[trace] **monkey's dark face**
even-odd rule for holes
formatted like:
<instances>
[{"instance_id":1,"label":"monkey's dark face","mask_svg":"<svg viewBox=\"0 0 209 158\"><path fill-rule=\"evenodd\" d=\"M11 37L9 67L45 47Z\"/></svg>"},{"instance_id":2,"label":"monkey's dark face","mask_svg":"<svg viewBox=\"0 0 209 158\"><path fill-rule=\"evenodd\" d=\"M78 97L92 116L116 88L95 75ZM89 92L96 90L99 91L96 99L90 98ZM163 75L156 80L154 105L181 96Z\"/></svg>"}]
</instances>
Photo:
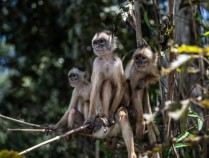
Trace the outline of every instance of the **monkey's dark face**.
<instances>
[{"instance_id":1,"label":"monkey's dark face","mask_svg":"<svg viewBox=\"0 0 209 158\"><path fill-rule=\"evenodd\" d=\"M149 68L150 64L150 59L152 59L153 55L152 51L150 49L146 48L141 48L143 49L137 49L134 54L133 56L134 64L135 62L135 67L140 71L144 71Z\"/></svg>"},{"instance_id":2,"label":"monkey's dark face","mask_svg":"<svg viewBox=\"0 0 209 158\"><path fill-rule=\"evenodd\" d=\"M99 56L101 56L109 54L113 52L117 47L118 42L116 37L113 36L111 32L107 31L103 31L103 32L96 33L93 39L92 40L92 46L95 54Z\"/></svg>"},{"instance_id":3,"label":"monkey's dark face","mask_svg":"<svg viewBox=\"0 0 209 158\"><path fill-rule=\"evenodd\" d=\"M72 87L75 87L81 83L82 83L84 76L84 72L81 71L76 68L74 68L70 70L68 74L68 78L69 82Z\"/></svg>"},{"instance_id":4,"label":"monkey's dark face","mask_svg":"<svg viewBox=\"0 0 209 158\"><path fill-rule=\"evenodd\" d=\"M147 65L148 67L149 61L146 56L145 56L141 54L136 54L138 55L134 56L134 61L137 67L142 69L146 67Z\"/></svg>"}]
</instances>

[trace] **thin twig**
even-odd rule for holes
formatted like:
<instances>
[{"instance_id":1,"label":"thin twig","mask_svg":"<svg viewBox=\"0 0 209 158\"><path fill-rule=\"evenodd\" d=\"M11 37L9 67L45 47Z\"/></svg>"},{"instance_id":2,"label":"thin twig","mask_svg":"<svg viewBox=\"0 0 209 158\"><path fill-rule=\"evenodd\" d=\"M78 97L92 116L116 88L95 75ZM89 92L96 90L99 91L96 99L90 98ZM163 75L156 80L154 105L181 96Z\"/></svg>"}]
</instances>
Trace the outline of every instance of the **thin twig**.
<instances>
[{"instance_id":1,"label":"thin twig","mask_svg":"<svg viewBox=\"0 0 209 158\"><path fill-rule=\"evenodd\" d=\"M135 7L135 11L136 25L136 33L137 47L141 46L140 45L144 44L144 42L142 36L141 21L140 5L140 4L139 0L135 0L134 3Z\"/></svg>"},{"instance_id":2,"label":"thin twig","mask_svg":"<svg viewBox=\"0 0 209 158\"><path fill-rule=\"evenodd\" d=\"M46 132L46 130L44 129L19 129L21 128L14 129L8 128L7 131L11 132L9 131L15 132L13 131L17 132L15 131L28 132Z\"/></svg>"},{"instance_id":3,"label":"thin twig","mask_svg":"<svg viewBox=\"0 0 209 158\"><path fill-rule=\"evenodd\" d=\"M53 142L61 139L62 138L63 138L69 135L80 131L88 127L89 126L90 126L89 124L87 125L80 126L80 127L67 132L64 134L60 135L48 140L36 145L25 150L19 153L19 155L23 155L33 150L42 146Z\"/></svg>"},{"instance_id":4,"label":"thin twig","mask_svg":"<svg viewBox=\"0 0 209 158\"><path fill-rule=\"evenodd\" d=\"M19 120L9 117L5 116L1 114L0 113L0 118L6 119L9 120L23 124L33 127L40 128L44 128L40 126L42 125L40 125L34 124L23 121Z\"/></svg>"}]
</instances>

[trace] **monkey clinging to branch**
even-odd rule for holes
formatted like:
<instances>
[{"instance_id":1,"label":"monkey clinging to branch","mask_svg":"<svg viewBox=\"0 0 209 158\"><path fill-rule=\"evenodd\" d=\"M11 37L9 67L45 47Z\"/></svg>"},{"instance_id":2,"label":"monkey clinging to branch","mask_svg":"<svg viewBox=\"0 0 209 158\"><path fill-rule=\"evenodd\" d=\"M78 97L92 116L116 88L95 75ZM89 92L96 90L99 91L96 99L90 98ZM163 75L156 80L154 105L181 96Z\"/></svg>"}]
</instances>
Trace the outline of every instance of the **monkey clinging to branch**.
<instances>
[{"instance_id":1,"label":"monkey clinging to branch","mask_svg":"<svg viewBox=\"0 0 209 158\"><path fill-rule=\"evenodd\" d=\"M137 49L134 53L132 59L127 66L125 71L126 73L126 79L130 81L131 95L131 102L133 105L137 113L136 114L136 134L140 140L141 138L142 140L143 136L145 127L144 123L143 114L143 107L142 105L145 88L150 84L152 84L159 80L159 73L157 67L157 56L156 54L152 52L151 48L148 46L144 45ZM150 107L145 107L148 108L152 108Z\"/></svg>"},{"instance_id":2,"label":"monkey clinging to branch","mask_svg":"<svg viewBox=\"0 0 209 158\"><path fill-rule=\"evenodd\" d=\"M75 88L74 89L72 93L70 104L68 109L63 116L58 122L57 124L53 125L49 125L48 129L55 130L64 125L67 124L68 128L68 129L72 129L75 124L79 125L79 126L83 124L84 121L87 117L89 109L89 101L91 88L91 84L88 82L89 74L88 72L78 68L73 68L69 71L68 75L68 79L71 86ZM80 105L80 111L78 110L79 103Z\"/></svg>"},{"instance_id":3,"label":"monkey clinging to branch","mask_svg":"<svg viewBox=\"0 0 209 158\"><path fill-rule=\"evenodd\" d=\"M118 38L114 36L112 32L107 30L100 31L102 32L97 32L93 38L92 43L93 50L97 57L94 61L93 65L92 84L92 89L90 97L90 109L88 118L85 123L86 124L91 122L95 115L96 108L100 109L99 114L102 119L105 126L109 126L114 123L114 114L122 98L124 91L124 84L125 80L123 68L121 59L115 54L115 50L118 46Z\"/></svg>"}]
</instances>

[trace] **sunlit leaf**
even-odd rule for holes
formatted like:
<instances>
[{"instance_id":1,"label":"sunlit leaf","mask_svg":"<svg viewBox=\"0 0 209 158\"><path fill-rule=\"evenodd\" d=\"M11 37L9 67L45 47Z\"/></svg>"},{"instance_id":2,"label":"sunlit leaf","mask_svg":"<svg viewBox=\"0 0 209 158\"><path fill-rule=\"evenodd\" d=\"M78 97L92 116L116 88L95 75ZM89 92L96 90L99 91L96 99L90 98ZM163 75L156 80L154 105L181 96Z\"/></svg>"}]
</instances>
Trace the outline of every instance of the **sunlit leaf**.
<instances>
[{"instance_id":1,"label":"sunlit leaf","mask_svg":"<svg viewBox=\"0 0 209 158\"><path fill-rule=\"evenodd\" d=\"M194 53L203 54L203 49L197 46L189 46L182 44L184 45L181 45L178 49L178 53L188 53L186 52L190 53Z\"/></svg>"},{"instance_id":2,"label":"sunlit leaf","mask_svg":"<svg viewBox=\"0 0 209 158\"><path fill-rule=\"evenodd\" d=\"M200 71L200 70L194 67L188 67L187 70L188 73L196 73Z\"/></svg>"},{"instance_id":3,"label":"sunlit leaf","mask_svg":"<svg viewBox=\"0 0 209 158\"><path fill-rule=\"evenodd\" d=\"M185 114L186 111L188 107L188 104L191 102L188 100L183 100L183 101L171 103L167 102L164 104L166 104L166 108L168 111L168 116L176 120L180 119L181 118L183 114Z\"/></svg>"},{"instance_id":4,"label":"sunlit leaf","mask_svg":"<svg viewBox=\"0 0 209 158\"><path fill-rule=\"evenodd\" d=\"M209 31L208 31L204 33L203 36L208 36L209 35Z\"/></svg>"},{"instance_id":5,"label":"sunlit leaf","mask_svg":"<svg viewBox=\"0 0 209 158\"><path fill-rule=\"evenodd\" d=\"M194 135L191 135L186 138L185 138L184 142L187 144L191 144L199 142L201 139L201 137L197 135L193 134Z\"/></svg>"},{"instance_id":6,"label":"sunlit leaf","mask_svg":"<svg viewBox=\"0 0 209 158\"><path fill-rule=\"evenodd\" d=\"M206 56L209 56L209 47L206 47L204 50Z\"/></svg>"},{"instance_id":7,"label":"sunlit leaf","mask_svg":"<svg viewBox=\"0 0 209 158\"><path fill-rule=\"evenodd\" d=\"M198 118L199 116L197 113L191 110L188 112L188 116L193 117L194 117Z\"/></svg>"},{"instance_id":8,"label":"sunlit leaf","mask_svg":"<svg viewBox=\"0 0 209 158\"><path fill-rule=\"evenodd\" d=\"M203 125L203 118L202 120L199 116L198 121L198 131L200 131L202 129Z\"/></svg>"},{"instance_id":9,"label":"sunlit leaf","mask_svg":"<svg viewBox=\"0 0 209 158\"><path fill-rule=\"evenodd\" d=\"M182 65L188 61L192 58L192 56L185 54L180 54L182 55L178 55L176 60L172 62L168 68L165 68L161 70L162 75L166 75Z\"/></svg>"},{"instance_id":10,"label":"sunlit leaf","mask_svg":"<svg viewBox=\"0 0 209 158\"><path fill-rule=\"evenodd\" d=\"M187 137L189 137L187 136L191 133L188 132L186 132L182 134L177 138L176 142L180 142L181 141Z\"/></svg>"},{"instance_id":11,"label":"sunlit leaf","mask_svg":"<svg viewBox=\"0 0 209 158\"><path fill-rule=\"evenodd\" d=\"M209 99L203 99L205 100L201 100L203 101L201 102L205 107L209 108Z\"/></svg>"}]
</instances>

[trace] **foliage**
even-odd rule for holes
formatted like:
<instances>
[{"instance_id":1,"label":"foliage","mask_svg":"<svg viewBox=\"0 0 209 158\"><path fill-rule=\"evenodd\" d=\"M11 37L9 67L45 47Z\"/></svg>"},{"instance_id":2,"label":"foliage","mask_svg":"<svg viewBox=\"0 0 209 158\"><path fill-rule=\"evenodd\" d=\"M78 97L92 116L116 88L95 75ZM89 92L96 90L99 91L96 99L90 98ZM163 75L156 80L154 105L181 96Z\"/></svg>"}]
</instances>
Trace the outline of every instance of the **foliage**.
<instances>
[{"instance_id":1,"label":"foliage","mask_svg":"<svg viewBox=\"0 0 209 158\"><path fill-rule=\"evenodd\" d=\"M4 150L0 151L0 158L23 158L23 156L20 156L17 152L11 151Z\"/></svg>"},{"instance_id":2,"label":"foliage","mask_svg":"<svg viewBox=\"0 0 209 158\"><path fill-rule=\"evenodd\" d=\"M105 28L115 31L121 42L118 51L119 56L123 59L124 68L136 48L135 31L130 24L127 19L123 19L121 15L128 16L129 1L109 1L105 0L99 1L94 0L88 1L80 0L76 1L70 0L69 1L63 0L56 1L48 0L18 0L8 1L4 0L0 2L0 9L1 13L0 20L0 112L5 115L42 125L57 122L64 113L68 106L72 90L68 85L67 76L68 70L75 66L84 67L91 73L92 63L94 56L92 52L91 41L93 34L97 31ZM177 43L172 35L177 30L176 24L172 24L172 17L169 17L167 0L158 0L158 9L160 13L159 17L156 16L153 1L149 1L144 1L141 10L143 36L148 43L159 55L159 66L161 70L162 77L159 85L150 86L150 96L153 110L155 108L153 116L146 115L147 122L156 121L161 133L162 141L156 144L148 145L145 138L140 147L145 155L153 154L158 151L162 151L164 157L174 157L177 149L180 156L195 157L203 150L203 142L208 139L207 115L209 106L208 91L209 86L208 64L209 48L206 46L209 38L207 29L208 19L203 16L208 14L208 4L191 1L192 4L181 2L179 7L180 11L195 6L194 13L194 23L196 24L197 40L184 38L190 42L186 43ZM74 137L70 142L63 140L45 146L35 151L28 154L28 157L40 157L45 158L64 157L68 158L75 157L86 157L84 156L94 157L95 142L85 137ZM15 154L2 149L12 149L16 151L21 151L29 147L55 136L60 133L52 133L52 135L45 135L42 133L15 133L7 132L7 128L24 128L23 126L9 121L0 119L0 151L0 158L4 154ZM111 152L104 146L104 142L101 140L99 145L101 157L111 157L115 155L123 157L125 151L122 146ZM163 139L165 124L164 116L168 114L172 119L172 128L174 135L167 140ZM170 102L165 102L169 86L168 77L174 73L175 81L170 85L175 85L173 92L174 99ZM193 95L193 91L196 87L200 87L202 93L198 96ZM173 61L167 60L171 52L175 57ZM175 19L180 19L185 22L185 26L189 22L180 16ZM206 10L207 14L201 14L202 9ZM184 28L193 28L193 24ZM190 76L198 74L197 78ZM194 29L189 32L193 35ZM202 59L203 64L199 63L200 59ZM136 144L138 144L136 137L135 139Z\"/></svg>"}]
</instances>

